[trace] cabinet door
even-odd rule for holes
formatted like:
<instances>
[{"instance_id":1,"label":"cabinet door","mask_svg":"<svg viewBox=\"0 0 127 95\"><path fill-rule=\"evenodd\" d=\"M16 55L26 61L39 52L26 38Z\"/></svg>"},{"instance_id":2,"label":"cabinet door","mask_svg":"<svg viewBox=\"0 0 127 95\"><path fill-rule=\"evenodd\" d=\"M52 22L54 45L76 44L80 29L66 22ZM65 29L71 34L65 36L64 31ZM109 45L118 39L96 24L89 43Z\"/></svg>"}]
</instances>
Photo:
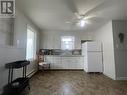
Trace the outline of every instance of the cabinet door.
<instances>
[{"instance_id":1,"label":"cabinet door","mask_svg":"<svg viewBox=\"0 0 127 95\"><path fill-rule=\"evenodd\" d=\"M61 57L54 57L53 65L53 69L62 69L61 62Z\"/></svg>"},{"instance_id":2,"label":"cabinet door","mask_svg":"<svg viewBox=\"0 0 127 95\"><path fill-rule=\"evenodd\" d=\"M78 69L79 65L78 62L79 64L78 60L79 61L78 57L71 57L71 61L69 65L69 68L74 69Z\"/></svg>"},{"instance_id":3,"label":"cabinet door","mask_svg":"<svg viewBox=\"0 0 127 95\"><path fill-rule=\"evenodd\" d=\"M96 52L92 53L94 52L89 52L88 55L88 72L102 72L102 53L100 52Z\"/></svg>"},{"instance_id":4,"label":"cabinet door","mask_svg":"<svg viewBox=\"0 0 127 95\"><path fill-rule=\"evenodd\" d=\"M84 68L83 61L83 57L62 57L62 68L65 69L83 69Z\"/></svg>"},{"instance_id":5,"label":"cabinet door","mask_svg":"<svg viewBox=\"0 0 127 95\"><path fill-rule=\"evenodd\" d=\"M69 68L72 69L78 69L79 65L78 67L79 64L78 63L78 58L76 57L71 57L71 61L69 65Z\"/></svg>"},{"instance_id":6,"label":"cabinet door","mask_svg":"<svg viewBox=\"0 0 127 95\"><path fill-rule=\"evenodd\" d=\"M84 68L83 63L83 57L71 57L70 59L71 61L69 65L69 68L72 69L83 69Z\"/></svg>"},{"instance_id":7,"label":"cabinet door","mask_svg":"<svg viewBox=\"0 0 127 95\"><path fill-rule=\"evenodd\" d=\"M45 58L47 63L51 64L50 65L50 68L53 69L53 56L46 56Z\"/></svg>"},{"instance_id":8,"label":"cabinet door","mask_svg":"<svg viewBox=\"0 0 127 95\"><path fill-rule=\"evenodd\" d=\"M70 63L71 65L71 61L70 57L62 57L62 69L71 69L69 66Z\"/></svg>"},{"instance_id":9,"label":"cabinet door","mask_svg":"<svg viewBox=\"0 0 127 95\"><path fill-rule=\"evenodd\" d=\"M75 60L76 64L75 62L76 66L76 68L79 69L84 69L84 65L83 62L84 64L83 57L79 57L75 58Z\"/></svg>"}]
</instances>

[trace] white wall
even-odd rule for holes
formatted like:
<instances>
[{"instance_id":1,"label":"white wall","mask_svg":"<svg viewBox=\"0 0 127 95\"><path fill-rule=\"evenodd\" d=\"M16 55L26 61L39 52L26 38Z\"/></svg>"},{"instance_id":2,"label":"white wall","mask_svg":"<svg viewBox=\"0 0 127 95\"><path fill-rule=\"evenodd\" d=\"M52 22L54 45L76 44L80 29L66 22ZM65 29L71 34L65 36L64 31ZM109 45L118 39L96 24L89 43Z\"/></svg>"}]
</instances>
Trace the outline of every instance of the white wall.
<instances>
[{"instance_id":1,"label":"white wall","mask_svg":"<svg viewBox=\"0 0 127 95\"><path fill-rule=\"evenodd\" d=\"M5 18L7 19L0 18L0 45L12 45L13 32L14 20L13 19L9 19Z\"/></svg>"},{"instance_id":2,"label":"white wall","mask_svg":"<svg viewBox=\"0 0 127 95\"><path fill-rule=\"evenodd\" d=\"M81 40L92 40L93 38L92 39L93 36L91 32L79 31L43 31L41 32L40 41L41 41L40 48L45 49L60 49L61 47L60 41L62 40L60 40L61 36L74 36L75 38L75 49L81 49Z\"/></svg>"},{"instance_id":3,"label":"white wall","mask_svg":"<svg viewBox=\"0 0 127 95\"><path fill-rule=\"evenodd\" d=\"M37 45L37 47L36 47L38 52L39 48L39 29L25 16L20 10L16 10L16 16L14 26L14 39L13 43L15 47L19 48L23 48L26 53L26 49L27 35L27 25L31 26L35 31L37 35L37 43L36 41ZM28 66L28 70L27 70L29 73L35 70L36 68L35 67L35 63L33 62L30 63L32 64ZM26 58L26 55L25 56Z\"/></svg>"},{"instance_id":4,"label":"white wall","mask_svg":"<svg viewBox=\"0 0 127 95\"><path fill-rule=\"evenodd\" d=\"M116 70L116 78L119 80L127 80L127 21L125 20L116 20L118 21L113 21L113 30L114 44L115 56ZM119 33L124 33L125 34L125 38L123 43L120 43L119 36L118 37Z\"/></svg>"},{"instance_id":5,"label":"white wall","mask_svg":"<svg viewBox=\"0 0 127 95\"><path fill-rule=\"evenodd\" d=\"M113 79L115 79L116 78L115 73L115 68L114 53L114 49L113 36L112 25L112 21L111 21L107 23L95 31L94 32L95 36L94 34L94 39L97 41L101 41L103 44L103 58L104 70L104 74L109 77Z\"/></svg>"},{"instance_id":6,"label":"white wall","mask_svg":"<svg viewBox=\"0 0 127 95\"><path fill-rule=\"evenodd\" d=\"M27 29L26 25L28 24L33 27L36 31L38 40L37 39L37 43L39 43L39 29L32 23L31 23L29 19L25 16L18 10L16 10L16 16L14 26L15 26L14 29L14 44L15 45L11 46L0 45L0 93L2 89L2 88L6 83L7 85L8 70L4 68L5 63L11 62L19 60L24 60L26 57L26 45L27 33ZM28 66L28 69L27 74L28 74L34 70L38 69L36 68L36 64L34 62L30 62L32 63ZM16 71L14 75L16 75L13 77L17 77L21 75L23 73L21 72L23 71L20 70ZM39 44L37 44L37 48L39 49ZM8 28L7 26L6 28Z\"/></svg>"}]
</instances>

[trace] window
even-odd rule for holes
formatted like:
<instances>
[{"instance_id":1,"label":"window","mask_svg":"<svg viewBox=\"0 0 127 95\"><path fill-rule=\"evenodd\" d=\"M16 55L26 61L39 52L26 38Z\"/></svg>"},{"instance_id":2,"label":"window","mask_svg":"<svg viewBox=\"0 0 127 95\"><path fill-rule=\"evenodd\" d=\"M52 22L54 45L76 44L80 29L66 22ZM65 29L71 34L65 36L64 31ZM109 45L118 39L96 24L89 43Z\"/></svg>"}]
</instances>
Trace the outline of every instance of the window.
<instances>
[{"instance_id":1,"label":"window","mask_svg":"<svg viewBox=\"0 0 127 95\"><path fill-rule=\"evenodd\" d=\"M27 42L26 55L26 59L29 60L33 60L35 58L36 50L36 34L32 28L28 26L27 29Z\"/></svg>"},{"instance_id":2,"label":"window","mask_svg":"<svg viewBox=\"0 0 127 95\"><path fill-rule=\"evenodd\" d=\"M74 49L74 42L75 40L73 36L62 36L61 39L61 49L66 50L70 50Z\"/></svg>"}]
</instances>

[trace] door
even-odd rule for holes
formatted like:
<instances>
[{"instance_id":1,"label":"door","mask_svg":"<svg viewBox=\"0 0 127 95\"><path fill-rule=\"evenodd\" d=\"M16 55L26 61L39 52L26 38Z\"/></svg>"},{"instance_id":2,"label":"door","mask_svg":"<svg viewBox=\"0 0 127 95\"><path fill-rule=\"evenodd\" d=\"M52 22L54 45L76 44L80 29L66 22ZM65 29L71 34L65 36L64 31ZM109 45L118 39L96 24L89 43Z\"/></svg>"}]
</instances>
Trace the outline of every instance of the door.
<instances>
[{"instance_id":1,"label":"door","mask_svg":"<svg viewBox=\"0 0 127 95\"><path fill-rule=\"evenodd\" d=\"M100 42L87 42L87 51L102 51L102 46Z\"/></svg>"},{"instance_id":2,"label":"door","mask_svg":"<svg viewBox=\"0 0 127 95\"><path fill-rule=\"evenodd\" d=\"M53 60L54 58L53 65L53 69L62 69L61 64L61 57L54 56Z\"/></svg>"},{"instance_id":3,"label":"door","mask_svg":"<svg viewBox=\"0 0 127 95\"><path fill-rule=\"evenodd\" d=\"M88 52L88 65L87 63L88 67L88 72L102 72L102 52Z\"/></svg>"}]
</instances>

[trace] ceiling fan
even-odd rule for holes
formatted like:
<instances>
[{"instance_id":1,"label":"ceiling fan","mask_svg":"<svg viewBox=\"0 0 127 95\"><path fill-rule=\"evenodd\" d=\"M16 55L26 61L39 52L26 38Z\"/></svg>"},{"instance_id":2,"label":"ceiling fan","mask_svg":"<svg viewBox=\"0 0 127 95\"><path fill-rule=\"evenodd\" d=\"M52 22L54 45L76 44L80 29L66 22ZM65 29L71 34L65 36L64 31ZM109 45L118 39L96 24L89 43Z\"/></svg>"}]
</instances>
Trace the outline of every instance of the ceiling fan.
<instances>
[{"instance_id":1,"label":"ceiling fan","mask_svg":"<svg viewBox=\"0 0 127 95\"><path fill-rule=\"evenodd\" d=\"M71 23L75 24L74 23L81 26L82 27L84 27L86 22L85 15L80 15L79 13L75 12L74 15L74 17L71 17L73 18L65 22L69 24Z\"/></svg>"},{"instance_id":2,"label":"ceiling fan","mask_svg":"<svg viewBox=\"0 0 127 95\"><path fill-rule=\"evenodd\" d=\"M74 0L64 0L69 8L74 14L74 16L69 20L65 22L69 24L71 24L69 23L80 25L78 26L83 27L91 20L96 19L97 22L98 18L95 14L94 16L94 13L100 11L106 7L107 7L108 4L109 6L109 2L106 2L109 0L100 0L100 4L99 2L98 6L96 6L85 13L84 14L80 14L80 13L77 8L75 4Z\"/></svg>"},{"instance_id":3,"label":"ceiling fan","mask_svg":"<svg viewBox=\"0 0 127 95\"><path fill-rule=\"evenodd\" d=\"M67 5L71 11L72 11L74 15L70 20L69 20L65 22L69 24L73 23L71 24L76 24L82 27L84 27L88 19L85 15L86 14L81 14L79 13L77 8L74 2L74 0L64 0Z\"/></svg>"}]
</instances>

